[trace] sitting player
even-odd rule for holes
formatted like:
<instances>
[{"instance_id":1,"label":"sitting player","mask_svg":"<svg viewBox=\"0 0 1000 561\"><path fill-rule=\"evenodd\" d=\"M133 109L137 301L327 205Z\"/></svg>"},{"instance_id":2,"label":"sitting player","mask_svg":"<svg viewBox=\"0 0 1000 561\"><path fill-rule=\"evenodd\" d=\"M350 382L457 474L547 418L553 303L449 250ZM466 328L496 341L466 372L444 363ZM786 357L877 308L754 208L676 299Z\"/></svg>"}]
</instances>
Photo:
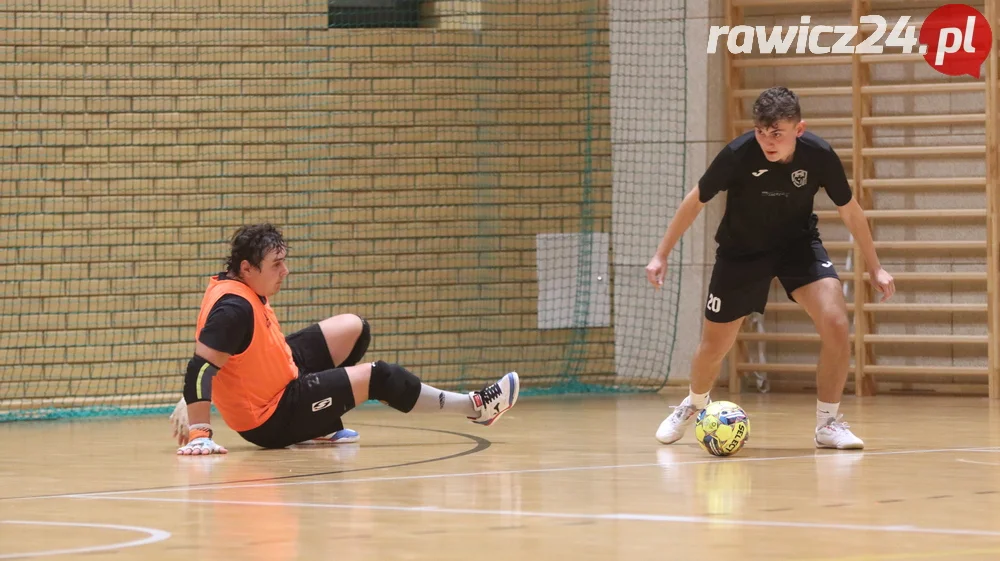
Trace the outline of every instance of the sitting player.
<instances>
[{"instance_id":1,"label":"sitting player","mask_svg":"<svg viewBox=\"0 0 1000 561\"><path fill-rule=\"evenodd\" d=\"M210 279L197 320L195 352L188 365L184 385L184 396L171 417L182 455L227 453L226 449L214 442L210 419L211 403L215 404L226 424L249 442L265 448L280 448L307 441L356 442L358 433L344 428L340 417L357 405L374 398L400 411L445 411L464 415L477 423L489 426L516 403L519 391L519 376L513 371L480 391L463 394L440 390L421 383L418 377L401 366L380 361L359 364L370 342L370 327L364 319L352 314L337 315L285 337L269 302L289 273L285 260L287 247L280 232L268 223L241 227L233 237L226 271Z\"/></svg>"},{"instance_id":2,"label":"sitting player","mask_svg":"<svg viewBox=\"0 0 1000 561\"><path fill-rule=\"evenodd\" d=\"M716 236L718 248L710 284L701 341L692 360L690 394L659 427L655 437L665 445L678 441L709 401L709 393L719 373L721 362L735 341L744 317L754 312L763 313L773 277L779 278L789 298L802 306L817 327L821 341L817 372L816 447L857 450L865 445L837 415L850 363L849 324L841 283L820 238L813 209L814 195L822 188L838 208L839 215L857 242L875 289L883 293L883 302L895 292L893 277L881 267L864 211L853 197L840 158L826 141L806 131L797 96L786 88L764 90L753 106L755 131L746 132L723 149L679 207L645 272L655 288L663 284L668 254L708 201L721 190L729 193L724 214Z\"/></svg>"}]
</instances>

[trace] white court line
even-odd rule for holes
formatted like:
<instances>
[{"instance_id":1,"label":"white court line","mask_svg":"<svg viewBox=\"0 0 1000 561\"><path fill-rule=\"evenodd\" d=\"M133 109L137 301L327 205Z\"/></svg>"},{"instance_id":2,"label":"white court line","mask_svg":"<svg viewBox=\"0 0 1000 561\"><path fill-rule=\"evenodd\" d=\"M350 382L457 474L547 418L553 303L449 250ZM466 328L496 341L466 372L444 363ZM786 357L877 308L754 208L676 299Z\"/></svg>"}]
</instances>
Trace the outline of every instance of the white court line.
<instances>
[{"instance_id":1,"label":"white court line","mask_svg":"<svg viewBox=\"0 0 1000 561\"><path fill-rule=\"evenodd\" d=\"M200 504L210 504L269 507L289 507L352 510L428 513L497 516L515 516L556 519L684 523L738 526L864 531L875 532L1000 537L1000 531L919 527L910 525L869 525L735 519L712 517L629 513L612 513L600 514L499 510L446 508L429 506L361 505L292 502L246 501L199 499L138 497L92 497L93 500L106 500Z\"/></svg>"},{"instance_id":2,"label":"white court line","mask_svg":"<svg viewBox=\"0 0 1000 561\"><path fill-rule=\"evenodd\" d=\"M36 521L10 520L0 520L0 524L28 525L93 528L118 530L145 533L149 537L131 541L105 545L65 549L6 554L0 554L0 559L14 559L71 554L89 553L103 551L108 551L145 545L165 540L171 537L171 533L161 530L141 527L106 524Z\"/></svg>"},{"instance_id":3,"label":"white court line","mask_svg":"<svg viewBox=\"0 0 1000 561\"><path fill-rule=\"evenodd\" d=\"M685 461L666 464L658 463L621 464L592 466L576 466L511 470L505 470L402 476L397 476L269 483L223 484L143 490L117 491L62 495L48 498L82 498L166 492L257 488L373 482L404 481L412 480L518 474L549 473L621 469L651 467L667 467L725 462L764 462L789 460L838 458L850 454L864 457L959 452L998 452L1000 448L978 448L957 448L909 450L871 452L831 452L826 454L816 454L792 456L760 457L740 457Z\"/></svg>"},{"instance_id":4,"label":"white court line","mask_svg":"<svg viewBox=\"0 0 1000 561\"><path fill-rule=\"evenodd\" d=\"M985 462L970 460L960 458L955 460L958 462L972 464L992 466L1000 466L1000 463L992 462Z\"/></svg>"}]
</instances>

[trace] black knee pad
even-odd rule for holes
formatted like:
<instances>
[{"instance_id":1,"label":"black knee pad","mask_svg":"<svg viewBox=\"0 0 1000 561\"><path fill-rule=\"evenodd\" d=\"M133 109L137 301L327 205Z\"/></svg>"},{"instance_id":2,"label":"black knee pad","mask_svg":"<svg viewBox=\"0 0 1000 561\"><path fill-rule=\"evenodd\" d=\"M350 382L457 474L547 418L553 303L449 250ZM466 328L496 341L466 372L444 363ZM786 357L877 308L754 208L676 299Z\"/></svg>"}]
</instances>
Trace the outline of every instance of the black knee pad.
<instances>
[{"instance_id":1,"label":"black knee pad","mask_svg":"<svg viewBox=\"0 0 1000 561\"><path fill-rule=\"evenodd\" d=\"M356 365L362 359L366 352L371 341L371 335L370 326L365 319L360 317L362 324L362 330L354 346L346 359L337 367L344 367Z\"/></svg>"},{"instance_id":2,"label":"black knee pad","mask_svg":"<svg viewBox=\"0 0 1000 561\"><path fill-rule=\"evenodd\" d=\"M369 388L369 398L381 401L402 412L407 413L413 409L421 391L421 382L418 377L401 366L394 364L390 364L380 360L372 364Z\"/></svg>"}]
</instances>

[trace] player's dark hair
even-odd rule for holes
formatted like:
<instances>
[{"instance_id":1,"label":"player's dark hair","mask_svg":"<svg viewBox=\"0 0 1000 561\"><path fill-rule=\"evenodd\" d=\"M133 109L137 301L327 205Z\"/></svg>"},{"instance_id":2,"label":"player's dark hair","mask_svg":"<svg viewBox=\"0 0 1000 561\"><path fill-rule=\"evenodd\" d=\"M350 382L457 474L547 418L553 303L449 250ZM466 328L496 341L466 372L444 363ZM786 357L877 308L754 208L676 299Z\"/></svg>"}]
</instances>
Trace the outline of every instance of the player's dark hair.
<instances>
[{"instance_id":1,"label":"player's dark hair","mask_svg":"<svg viewBox=\"0 0 1000 561\"><path fill-rule=\"evenodd\" d=\"M245 260L258 269L267 253L273 250L287 250L287 245L280 231L269 223L242 226L236 231L231 240L231 253L226 263L227 272L238 276L240 272L240 264Z\"/></svg>"},{"instance_id":2,"label":"player's dark hair","mask_svg":"<svg viewBox=\"0 0 1000 561\"><path fill-rule=\"evenodd\" d=\"M755 126L766 128L774 127L779 121L789 120L797 124L801 119L801 110L798 96L787 88L783 87L773 87L762 92L754 104L753 109L753 117Z\"/></svg>"}]
</instances>

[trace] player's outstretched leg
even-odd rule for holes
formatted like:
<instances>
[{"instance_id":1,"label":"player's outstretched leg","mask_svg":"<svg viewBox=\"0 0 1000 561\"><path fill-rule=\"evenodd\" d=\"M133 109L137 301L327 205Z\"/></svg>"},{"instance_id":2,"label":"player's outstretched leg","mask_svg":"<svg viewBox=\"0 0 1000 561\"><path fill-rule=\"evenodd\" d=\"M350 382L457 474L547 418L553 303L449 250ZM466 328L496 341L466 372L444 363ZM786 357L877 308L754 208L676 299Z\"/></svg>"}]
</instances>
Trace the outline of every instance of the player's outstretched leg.
<instances>
[{"instance_id":1,"label":"player's outstretched leg","mask_svg":"<svg viewBox=\"0 0 1000 561\"><path fill-rule=\"evenodd\" d=\"M663 444L671 444L681 439L689 426L693 423L698 412L705 408L710 401L709 393L719 373L722 362L736 338L743 318L725 323L718 323L705 319L703 327L702 338L692 359L690 389L689 394L660 425L656 432L656 439Z\"/></svg>"},{"instance_id":2,"label":"player's outstretched leg","mask_svg":"<svg viewBox=\"0 0 1000 561\"><path fill-rule=\"evenodd\" d=\"M521 388L517 372L509 372L496 382L476 391L465 394L441 390L422 383L418 377L402 366L381 361L346 367L356 404L372 399L378 400L404 413L442 411L462 414L477 424L489 426L516 403Z\"/></svg>"}]
</instances>

